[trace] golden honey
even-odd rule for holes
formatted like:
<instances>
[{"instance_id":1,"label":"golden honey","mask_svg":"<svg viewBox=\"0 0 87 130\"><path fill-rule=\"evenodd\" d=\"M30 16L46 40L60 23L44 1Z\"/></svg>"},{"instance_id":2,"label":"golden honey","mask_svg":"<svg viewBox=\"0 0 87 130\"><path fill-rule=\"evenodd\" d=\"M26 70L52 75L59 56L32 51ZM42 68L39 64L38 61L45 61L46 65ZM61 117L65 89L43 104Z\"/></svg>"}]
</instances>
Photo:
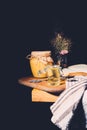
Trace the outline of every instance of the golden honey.
<instances>
[{"instance_id":1,"label":"golden honey","mask_svg":"<svg viewBox=\"0 0 87 130\"><path fill-rule=\"evenodd\" d=\"M49 85L57 86L60 85L60 70L58 65L54 65L50 67L48 71L48 81Z\"/></svg>"},{"instance_id":2,"label":"golden honey","mask_svg":"<svg viewBox=\"0 0 87 130\"><path fill-rule=\"evenodd\" d=\"M31 52L30 61L30 65L33 76L36 77L42 78L47 77L47 73L44 71L43 73L43 71L48 65L52 65L53 63L53 61L51 57L51 51L33 51ZM42 73L38 73L41 71L42 71Z\"/></svg>"}]
</instances>

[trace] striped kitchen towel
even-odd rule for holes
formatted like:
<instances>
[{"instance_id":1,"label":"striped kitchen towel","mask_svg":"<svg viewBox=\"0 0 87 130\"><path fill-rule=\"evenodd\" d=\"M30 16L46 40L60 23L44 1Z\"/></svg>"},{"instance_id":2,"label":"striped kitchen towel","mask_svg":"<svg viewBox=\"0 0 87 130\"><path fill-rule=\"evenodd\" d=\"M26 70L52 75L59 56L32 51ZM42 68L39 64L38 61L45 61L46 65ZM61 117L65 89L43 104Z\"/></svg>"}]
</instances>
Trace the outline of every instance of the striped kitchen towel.
<instances>
[{"instance_id":1,"label":"striped kitchen towel","mask_svg":"<svg viewBox=\"0 0 87 130\"><path fill-rule=\"evenodd\" d=\"M68 130L68 125L73 115L73 111L76 109L81 98L83 95L83 99L82 102L86 118L86 124L87 122L87 94L86 90L87 86L87 76L75 76L75 77L71 79L67 79L66 84L66 90L63 91L60 95L56 102L51 105L50 109L53 115L51 119L52 122L62 130ZM86 126L87 128L87 123Z\"/></svg>"}]
</instances>

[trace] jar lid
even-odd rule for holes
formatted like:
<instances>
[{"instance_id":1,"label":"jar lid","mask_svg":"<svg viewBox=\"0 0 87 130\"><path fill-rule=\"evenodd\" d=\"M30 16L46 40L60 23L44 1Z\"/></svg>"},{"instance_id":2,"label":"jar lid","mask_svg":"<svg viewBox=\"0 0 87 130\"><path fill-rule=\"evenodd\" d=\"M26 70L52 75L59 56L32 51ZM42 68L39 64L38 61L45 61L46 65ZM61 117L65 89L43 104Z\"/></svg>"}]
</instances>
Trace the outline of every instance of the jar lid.
<instances>
[{"instance_id":1,"label":"jar lid","mask_svg":"<svg viewBox=\"0 0 87 130\"><path fill-rule=\"evenodd\" d=\"M51 51L32 51L31 54L31 56L36 56L34 57L39 56L50 56L51 55Z\"/></svg>"}]
</instances>

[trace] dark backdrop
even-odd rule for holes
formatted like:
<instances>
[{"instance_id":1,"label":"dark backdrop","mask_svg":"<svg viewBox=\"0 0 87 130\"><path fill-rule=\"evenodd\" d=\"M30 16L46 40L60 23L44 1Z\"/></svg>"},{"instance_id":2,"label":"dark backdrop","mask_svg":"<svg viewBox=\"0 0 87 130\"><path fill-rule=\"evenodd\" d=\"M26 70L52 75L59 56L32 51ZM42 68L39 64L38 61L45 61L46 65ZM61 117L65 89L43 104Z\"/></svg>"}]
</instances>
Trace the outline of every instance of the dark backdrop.
<instances>
[{"instance_id":1,"label":"dark backdrop","mask_svg":"<svg viewBox=\"0 0 87 130\"><path fill-rule=\"evenodd\" d=\"M3 22L3 29L2 34L3 32L7 35L3 39L3 44L4 52L6 52L3 59L5 75L7 78L5 79L6 87L8 80L9 82L9 87L6 88L4 92L4 99L6 102L4 109L6 125L7 126L12 130L14 129L19 130L23 129L24 130L35 129L39 130L44 129L59 129L53 124L52 124L50 120L52 115L49 108L52 103L32 103L31 100L31 96L30 94L32 89L26 87L22 85L18 84L18 79L22 77L31 75L31 71L30 69L29 62L25 57L33 51L38 50L51 50L49 41L52 37L54 32L62 30L72 41L73 42L70 54L68 56L68 64L70 65L80 63L87 63L86 39L87 35L87 18L86 20L87 14L86 15L87 10L85 0L81 2L79 1L75 2L71 1L61 1L57 0L53 1L48 0L50 1L39 1L21 2L17 1L4 3L4 9L2 10ZM8 94L7 90L9 90ZM9 98L6 97L8 96Z\"/></svg>"}]
</instances>

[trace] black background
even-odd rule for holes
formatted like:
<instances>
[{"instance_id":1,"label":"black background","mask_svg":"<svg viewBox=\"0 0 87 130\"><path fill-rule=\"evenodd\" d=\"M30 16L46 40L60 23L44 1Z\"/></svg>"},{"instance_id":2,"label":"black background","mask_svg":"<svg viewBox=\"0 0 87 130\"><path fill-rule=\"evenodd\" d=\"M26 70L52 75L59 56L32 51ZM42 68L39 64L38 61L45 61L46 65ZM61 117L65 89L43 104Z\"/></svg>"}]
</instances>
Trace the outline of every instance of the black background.
<instances>
[{"instance_id":1,"label":"black background","mask_svg":"<svg viewBox=\"0 0 87 130\"><path fill-rule=\"evenodd\" d=\"M24 1L4 2L2 10L2 34L4 34L2 42L2 46L3 64L5 74L1 76L3 76L5 80L4 82L5 84L4 92L3 97L3 108L1 108L5 111L2 113L3 126L3 130L5 126L12 130L14 129L19 130L24 129L22 130L26 130L33 129L31 130L38 129L36 130L47 129L53 130L59 129L53 124L52 124L50 120L52 115L51 114L50 109L49 109L52 103L32 103L31 100L31 89L19 84L18 83L18 79L22 77L31 75L31 71L30 69L29 62L25 57L33 51L38 50L51 50L49 41L52 37L54 32L60 30L62 30L65 34L67 36L71 39L73 43L72 46L71 51L68 57L68 64L70 65L80 63L87 63L86 39L87 37L87 10L86 5L87 7L86 0L85 0L81 2L79 1L75 2L66 0L67 1L63 1L57 0L53 1L47 0L49 1L32 1L28 2Z\"/></svg>"}]
</instances>

